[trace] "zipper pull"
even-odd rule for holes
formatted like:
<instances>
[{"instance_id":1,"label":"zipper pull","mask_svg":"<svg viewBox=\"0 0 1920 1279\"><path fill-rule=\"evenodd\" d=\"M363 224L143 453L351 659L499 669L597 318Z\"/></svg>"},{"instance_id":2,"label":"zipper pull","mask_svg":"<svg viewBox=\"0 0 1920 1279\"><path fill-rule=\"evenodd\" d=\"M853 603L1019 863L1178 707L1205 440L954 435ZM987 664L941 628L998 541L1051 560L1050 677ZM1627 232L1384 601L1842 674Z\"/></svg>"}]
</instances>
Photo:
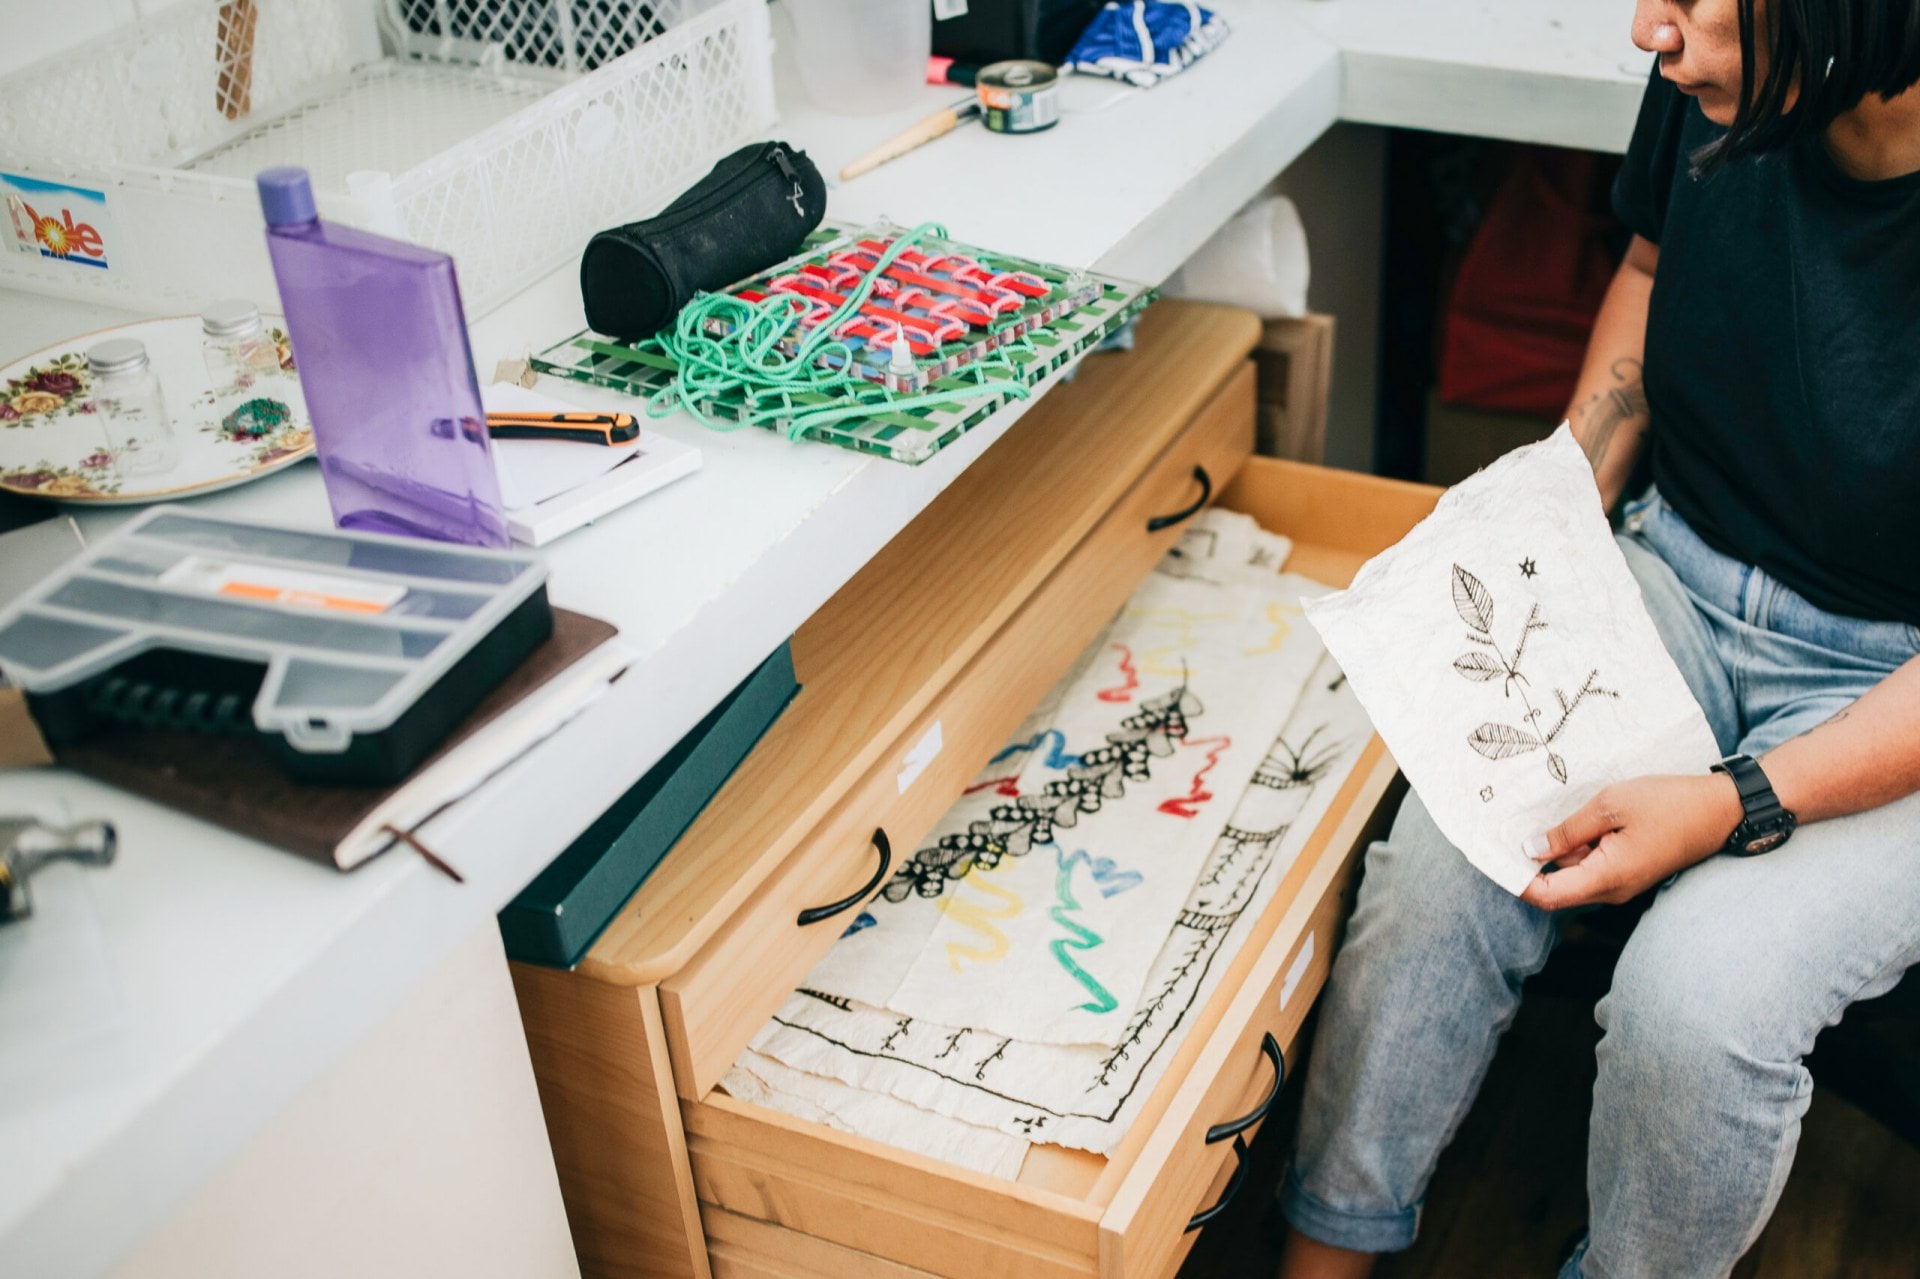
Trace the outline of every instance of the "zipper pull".
<instances>
[{"instance_id":1,"label":"zipper pull","mask_svg":"<svg viewBox=\"0 0 1920 1279\"><path fill-rule=\"evenodd\" d=\"M767 156L779 169L792 185L790 194L786 198L793 204L797 216L806 217L803 201L804 189L784 147L775 143L769 149Z\"/></svg>"}]
</instances>

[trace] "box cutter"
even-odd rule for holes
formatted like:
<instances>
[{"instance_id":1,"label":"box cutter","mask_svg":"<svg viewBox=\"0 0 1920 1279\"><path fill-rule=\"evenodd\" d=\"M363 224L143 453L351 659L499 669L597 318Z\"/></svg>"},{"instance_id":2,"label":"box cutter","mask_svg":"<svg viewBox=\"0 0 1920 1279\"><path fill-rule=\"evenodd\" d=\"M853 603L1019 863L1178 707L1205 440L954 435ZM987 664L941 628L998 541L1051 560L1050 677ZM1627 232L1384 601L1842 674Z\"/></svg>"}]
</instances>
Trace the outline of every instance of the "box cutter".
<instances>
[{"instance_id":1,"label":"box cutter","mask_svg":"<svg viewBox=\"0 0 1920 1279\"><path fill-rule=\"evenodd\" d=\"M488 412L487 417L488 432L493 439L555 439L614 446L631 444L639 437L640 429L635 416L625 413L570 412L566 413L515 412Z\"/></svg>"}]
</instances>

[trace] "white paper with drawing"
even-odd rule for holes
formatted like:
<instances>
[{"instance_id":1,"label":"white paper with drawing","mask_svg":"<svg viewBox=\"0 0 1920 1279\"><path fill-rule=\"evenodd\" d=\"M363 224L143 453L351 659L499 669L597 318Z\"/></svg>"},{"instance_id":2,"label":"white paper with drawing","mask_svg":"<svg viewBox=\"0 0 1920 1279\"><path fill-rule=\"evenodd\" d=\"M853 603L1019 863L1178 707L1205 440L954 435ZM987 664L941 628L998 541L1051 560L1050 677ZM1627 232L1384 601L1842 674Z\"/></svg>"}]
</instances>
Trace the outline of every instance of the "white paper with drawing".
<instances>
[{"instance_id":1,"label":"white paper with drawing","mask_svg":"<svg viewBox=\"0 0 1920 1279\"><path fill-rule=\"evenodd\" d=\"M1605 519L1584 453L1564 426L1547 441L1515 451L1447 492L1434 512L1396 545L1364 565L1349 590L1309 601L1307 613L1442 832L1500 886L1517 895L1539 869L1522 851L1524 842L1562 820L1606 784L1646 773L1700 773L1719 757L1711 730L1656 630Z\"/></svg>"},{"instance_id":2,"label":"white paper with drawing","mask_svg":"<svg viewBox=\"0 0 1920 1279\"><path fill-rule=\"evenodd\" d=\"M934 831L906 856L884 892L808 978L811 988L896 1013L1038 1043L1116 1044L1148 980L1153 961L1232 809L1323 651L1316 635L1301 623L1300 594L1323 589L1305 580L1261 571L1222 584L1197 571L1180 578L1154 572L1102 638Z\"/></svg>"}]
</instances>

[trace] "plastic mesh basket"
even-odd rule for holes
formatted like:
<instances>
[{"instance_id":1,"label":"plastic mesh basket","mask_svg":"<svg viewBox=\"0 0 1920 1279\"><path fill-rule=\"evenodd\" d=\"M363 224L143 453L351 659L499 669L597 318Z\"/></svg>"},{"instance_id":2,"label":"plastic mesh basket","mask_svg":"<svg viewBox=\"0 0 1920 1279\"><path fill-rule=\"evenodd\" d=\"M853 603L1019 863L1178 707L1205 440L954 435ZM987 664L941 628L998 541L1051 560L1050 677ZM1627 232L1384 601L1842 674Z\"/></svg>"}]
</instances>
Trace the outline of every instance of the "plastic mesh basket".
<instances>
[{"instance_id":1,"label":"plastic mesh basket","mask_svg":"<svg viewBox=\"0 0 1920 1279\"><path fill-rule=\"evenodd\" d=\"M386 16L404 53L444 60L481 62L496 56L518 64L574 71L592 70L670 31L700 6L680 0L576 0L572 3L554 3L550 0L386 0Z\"/></svg>"},{"instance_id":2,"label":"plastic mesh basket","mask_svg":"<svg viewBox=\"0 0 1920 1279\"><path fill-rule=\"evenodd\" d=\"M298 163L312 171L322 215L452 252L470 314L482 313L577 253L593 230L657 210L726 152L763 131L774 115L764 0L493 0L187 0L169 10L33 67L0 87L0 185L11 217L0 225L0 284L158 309L194 309L215 295L275 296L251 179L261 167ZM48 217L95 230L87 247L56 254L35 230Z\"/></svg>"}]
</instances>

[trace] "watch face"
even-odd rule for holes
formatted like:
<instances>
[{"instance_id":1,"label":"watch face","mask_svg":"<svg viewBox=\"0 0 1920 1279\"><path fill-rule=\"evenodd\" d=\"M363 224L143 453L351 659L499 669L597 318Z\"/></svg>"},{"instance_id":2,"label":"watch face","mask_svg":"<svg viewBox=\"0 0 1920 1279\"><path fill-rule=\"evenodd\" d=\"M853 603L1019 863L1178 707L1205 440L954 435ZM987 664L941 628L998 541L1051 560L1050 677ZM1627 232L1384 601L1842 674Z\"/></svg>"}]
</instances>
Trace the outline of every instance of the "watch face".
<instances>
[{"instance_id":1,"label":"watch face","mask_svg":"<svg viewBox=\"0 0 1920 1279\"><path fill-rule=\"evenodd\" d=\"M1758 820L1750 819L1737 828L1733 838L1734 849L1739 855L1750 856L1769 852L1787 841L1797 828L1797 820L1791 812L1777 809L1773 814Z\"/></svg>"}]
</instances>

